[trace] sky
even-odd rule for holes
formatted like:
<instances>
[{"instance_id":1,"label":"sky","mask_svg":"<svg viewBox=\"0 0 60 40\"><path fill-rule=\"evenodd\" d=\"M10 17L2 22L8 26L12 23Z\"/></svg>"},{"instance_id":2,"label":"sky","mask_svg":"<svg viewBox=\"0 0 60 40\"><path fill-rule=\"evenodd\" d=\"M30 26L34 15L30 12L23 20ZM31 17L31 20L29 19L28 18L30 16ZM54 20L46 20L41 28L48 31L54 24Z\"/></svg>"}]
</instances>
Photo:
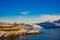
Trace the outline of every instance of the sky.
<instances>
[{"instance_id":1,"label":"sky","mask_svg":"<svg viewBox=\"0 0 60 40\"><path fill-rule=\"evenodd\" d=\"M0 21L11 22L15 22L28 23L34 23L46 21L50 20L51 21L59 19L60 19L60 0L0 0ZM51 20L51 19L52 19L53 20Z\"/></svg>"}]
</instances>

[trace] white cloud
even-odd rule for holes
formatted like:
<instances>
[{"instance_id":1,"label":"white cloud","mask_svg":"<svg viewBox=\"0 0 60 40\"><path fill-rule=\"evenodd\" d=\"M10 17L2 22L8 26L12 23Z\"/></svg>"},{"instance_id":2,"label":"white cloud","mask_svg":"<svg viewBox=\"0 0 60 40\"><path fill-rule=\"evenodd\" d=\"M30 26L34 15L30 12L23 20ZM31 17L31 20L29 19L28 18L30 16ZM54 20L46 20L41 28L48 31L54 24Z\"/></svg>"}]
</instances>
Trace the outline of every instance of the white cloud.
<instances>
[{"instance_id":1,"label":"white cloud","mask_svg":"<svg viewBox=\"0 0 60 40\"><path fill-rule=\"evenodd\" d=\"M38 23L48 21L52 21L50 22L60 19L60 15L41 15L34 18L35 23Z\"/></svg>"},{"instance_id":2,"label":"white cloud","mask_svg":"<svg viewBox=\"0 0 60 40\"><path fill-rule=\"evenodd\" d=\"M46 20L53 21L60 19L60 15L45 15L41 16L41 19L45 20L48 21Z\"/></svg>"},{"instance_id":3,"label":"white cloud","mask_svg":"<svg viewBox=\"0 0 60 40\"><path fill-rule=\"evenodd\" d=\"M12 17L8 18L10 17L5 18L7 17L1 18L0 17L0 21L9 22L14 23L12 22L22 23L26 23L30 24L33 23L37 23L44 22L50 20L48 21L52 21L60 19L60 15L41 15L39 16L32 17L30 16L15 16L14 18Z\"/></svg>"},{"instance_id":4,"label":"white cloud","mask_svg":"<svg viewBox=\"0 0 60 40\"><path fill-rule=\"evenodd\" d=\"M30 13L29 11L22 11L24 12L20 12L20 14L26 15Z\"/></svg>"}]
</instances>

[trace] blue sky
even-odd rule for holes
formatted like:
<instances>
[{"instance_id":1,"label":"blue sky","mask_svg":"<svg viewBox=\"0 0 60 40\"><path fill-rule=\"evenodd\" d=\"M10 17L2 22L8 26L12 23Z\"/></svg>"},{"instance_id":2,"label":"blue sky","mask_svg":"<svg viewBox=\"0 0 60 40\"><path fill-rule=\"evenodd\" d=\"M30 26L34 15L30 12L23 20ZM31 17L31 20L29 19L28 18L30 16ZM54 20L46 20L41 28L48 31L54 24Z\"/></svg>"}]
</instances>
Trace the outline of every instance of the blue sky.
<instances>
[{"instance_id":1,"label":"blue sky","mask_svg":"<svg viewBox=\"0 0 60 40\"><path fill-rule=\"evenodd\" d=\"M60 0L0 0L0 19L7 18L8 20L8 17L12 17L10 18L20 16L21 18L22 16L25 17L27 19L26 17L30 18L32 16L33 17L41 15L60 15ZM22 18L22 19L23 19L24 18Z\"/></svg>"}]
</instances>

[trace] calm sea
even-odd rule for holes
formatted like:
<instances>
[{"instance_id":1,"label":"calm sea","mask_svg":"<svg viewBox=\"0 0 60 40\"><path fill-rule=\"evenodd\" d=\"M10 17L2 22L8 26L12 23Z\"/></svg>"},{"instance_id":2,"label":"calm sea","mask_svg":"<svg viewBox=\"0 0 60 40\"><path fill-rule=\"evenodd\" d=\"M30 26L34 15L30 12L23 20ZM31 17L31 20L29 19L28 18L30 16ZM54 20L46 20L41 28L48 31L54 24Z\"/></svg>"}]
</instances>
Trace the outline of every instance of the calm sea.
<instances>
[{"instance_id":1,"label":"calm sea","mask_svg":"<svg viewBox=\"0 0 60 40\"><path fill-rule=\"evenodd\" d=\"M60 28L51 28L47 29L43 29L39 32L42 32L42 34L30 35L25 36L21 37L15 38L15 40L60 40Z\"/></svg>"}]
</instances>

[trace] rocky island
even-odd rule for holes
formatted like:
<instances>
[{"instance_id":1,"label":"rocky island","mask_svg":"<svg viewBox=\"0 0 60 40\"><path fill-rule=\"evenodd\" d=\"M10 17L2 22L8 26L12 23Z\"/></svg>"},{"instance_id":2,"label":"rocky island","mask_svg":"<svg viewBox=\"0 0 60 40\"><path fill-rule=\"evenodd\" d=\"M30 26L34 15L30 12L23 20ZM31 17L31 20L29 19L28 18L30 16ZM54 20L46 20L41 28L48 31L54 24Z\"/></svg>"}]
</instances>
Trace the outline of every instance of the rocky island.
<instances>
[{"instance_id":1,"label":"rocky island","mask_svg":"<svg viewBox=\"0 0 60 40\"><path fill-rule=\"evenodd\" d=\"M14 23L15 24L8 23L0 22L0 38L3 37L7 38L8 37L14 37L23 35L32 34L37 34L38 33L39 35L39 32L35 30L34 31L29 28L26 24L22 23L18 24Z\"/></svg>"}]
</instances>

